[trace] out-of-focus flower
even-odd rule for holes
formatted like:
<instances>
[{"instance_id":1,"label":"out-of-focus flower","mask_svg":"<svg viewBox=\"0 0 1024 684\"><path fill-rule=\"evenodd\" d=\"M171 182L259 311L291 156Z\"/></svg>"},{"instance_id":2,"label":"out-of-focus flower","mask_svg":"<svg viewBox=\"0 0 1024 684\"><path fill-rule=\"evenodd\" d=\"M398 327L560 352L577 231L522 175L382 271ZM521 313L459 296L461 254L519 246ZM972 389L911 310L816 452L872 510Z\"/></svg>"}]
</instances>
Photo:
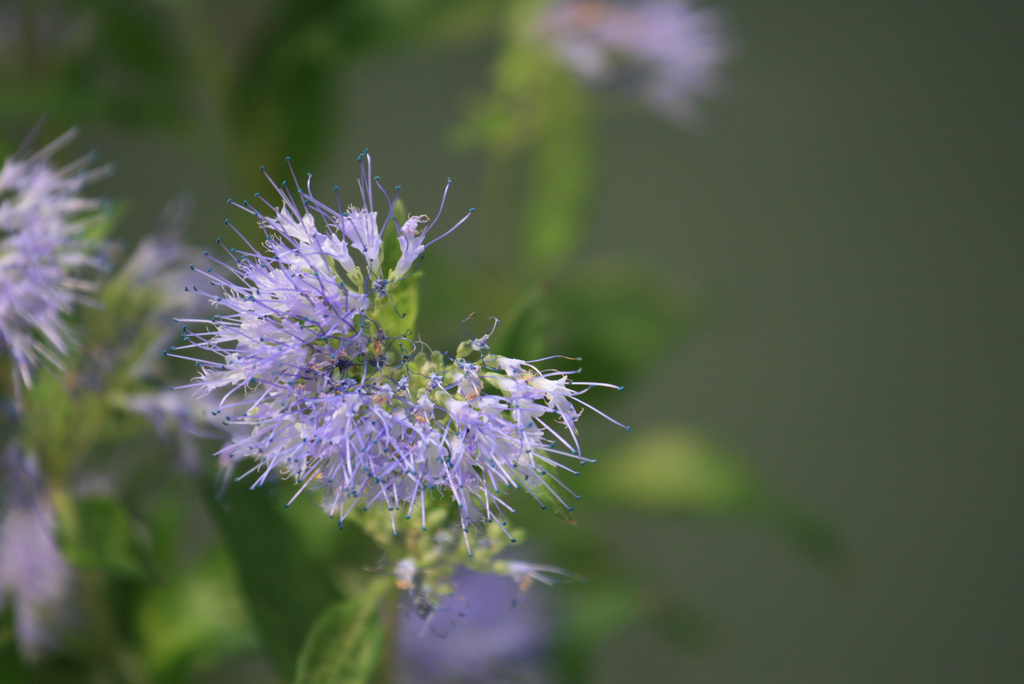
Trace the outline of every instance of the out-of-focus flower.
<instances>
[{"instance_id":1,"label":"out-of-focus flower","mask_svg":"<svg viewBox=\"0 0 1024 684\"><path fill-rule=\"evenodd\" d=\"M10 445L0 457L0 575L0 614L10 605L13 609L15 632L19 649L27 659L36 659L56 646L60 631L67 625L68 598L73 576L57 545L54 512L34 462L16 446Z\"/></svg>"},{"instance_id":2,"label":"out-of-focus flower","mask_svg":"<svg viewBox=\"0 0 1024 684\"><path fill-rule=\"evenodd\" d=\"M139 392L125 396L120 403L122 407L145 417L151 422L158 435L164 440L173 439L177 445L180 465L187 472L196 472L200 465L199 439L226 439L221 424L213 424L210 418L217 408L217 402L211 397L195 398L167 389L159 391Z\"/></svg>"},{"instance_id":3,"label":"out-of-focus flower","mask_svg":"<svg viewBox=\"0 0 1024 684\"><path fill-rule=\"evenodd\" d=\"M188 291L188 266L201 252L184 243L179 232L191 211L189 198L184 196L167 204L162 217L163 228L155 234L144 237L102 287L98 294L103 310L116 316L116 327L113 320L102 318L97 325L107 337L98 345L94 339L88 353L90 370L109 381L113 373L129 381L131 389L109 393L108 399L123 409L142 415L150 421L161 438L174 441L178 449L180 465L190 473L199 467L199 438L225 440L226 434L219 422L211 422L211 414L216 408L216 400L211 396L197 400L167 389L167 360L161 352L178 334L166 324L173 314L208 315L213 312L209 304ZM140 380L148 386L159 381L161 388L155 390L137 389Z\"/></svg>"},{"instance_id":4,"label":"out-of-focus flower","mask_svg":"<svg viewBox=\"0 0 1024 684\"><path fill-rule=\"evenodd\" d=\"M512 508L503 500L508 488L524 488L542 502L565 502L555 470L573 472L562 460L587 461L580 455L575 426L585 402L579 397L597 384L570 380L575 371L542 370L536 364L489 354L486 336L461 345L454 359L415 341L398 307L410 274L426 245L422 241L436 223L418 215L399 223L393 198L383 191L389 207L381 227L373 205L370 158L363 154L360 185L363 206L334 209L314 198L309 185L295 197L282 184L280 209L268 202L269 212L244 205L266 233L265 249L229 250L229 258L207 272L212 290L192 286L226 312L207 320L185 319L185 344L167 352L175 356L193 352L201 373L191 385L201 395L223 391L220 407L225 423L249 428L249 435L225 446L221 455L255 459L256 487L276 472L323 493L325 509L341 521L356 507L383 507L411 518L418 508L425 529L427 500L437 492L450 495L458 507L462 527L503 517ZM383 244L396 238L402 252L393 268L385 260Z\"/></svg>"},{"instance_id":5,"label":"out-of-focus flower","mask_svg":"<svg viewBox=\"0 0 1024 684\"><path fill-rule=\"evenodd\" d=\"M135 320L130 323L149 344L132 362L131 375L141 378L161 375L158 365L166 361L161 352L173 339L176 332L167 324L168 317L185 312L192 316L209 313L211 307L186 291L187 279L184 272L188 264L201 252L183 242L177 232L164 232L143 238L115 276L115 284L124 287L135 300L133 310Z\"/></svg>"},{"instance_id":6,"label":"out-of-focus flower","mask_svg":"<svg viewBox=\"0 0 1024 684\"><path fill-rule=\"evenodd\" d=\"M205 303L195 302L196 298L185 291L187 277L181 273L202 251L184 242L177 226L158 230L142 238L131 253L119 267L112 279L147 292L158 294L157 299L150 296L147 309L153 318L166 320L166 314L175 309L189 306L202 309L208 308ZM164 214L170 214L177 211L183 213L191 211L187 208L175 209L169 205L177 205L189 201L180 198L165 207Z\"/></svg>"},{"instance_id":7,"label":"out-of-focus flower","mask_svg":"<svg viewBox=\"0 0 1024 684\"><path fill-rule=\"evenodd\" d=\"M109 172L107 167L89 168L90 158L84 157L60 169L51 165L52 156L75 136L73 129L28 158L8 158L0 170L0 346L11 357L14 374L27 386L31 386L33 368L44 359L57 365L68 351L73 337L64 317L95 288L82 274L102 266L96 255L98 245L82 238L82 232L101 205L98 201L79 195L84 186Z\"/></svg>"},{"instance_id":8,"label":"out-of-focus flower","mask_svg":"<svg viewBox=\"0 0 1024 684\"><path fill-rule=\"evenodd\" d=\"M719 82L719 71L731 51L724 36L719 15L712 10L694 8L688 0L639 0L635 2L608 0L568 0L556 3L542 13L536 31L545 38L568 67L592 84L619 89L638 96L657 112L679 123L691 122L697 113L696 100L715 92Z\"/></svg>"},{"instance_id":9,"label":"out-of-focus flower","mask_svg":"<svg viewBox=\"0 0 1024 684\"><path fill-rule=\"evenodd\" d=\"M552 680L546 664L550 642L551 623L545 602L540 600L516 604L518 587L506 577L458 568L451 577L452 593L426 609L414 602L411 610L406 610L399 622L395 648L394 681L401 683L434 684L493 684L520 682L543 683Z\"/></svg>"}]
</instances>

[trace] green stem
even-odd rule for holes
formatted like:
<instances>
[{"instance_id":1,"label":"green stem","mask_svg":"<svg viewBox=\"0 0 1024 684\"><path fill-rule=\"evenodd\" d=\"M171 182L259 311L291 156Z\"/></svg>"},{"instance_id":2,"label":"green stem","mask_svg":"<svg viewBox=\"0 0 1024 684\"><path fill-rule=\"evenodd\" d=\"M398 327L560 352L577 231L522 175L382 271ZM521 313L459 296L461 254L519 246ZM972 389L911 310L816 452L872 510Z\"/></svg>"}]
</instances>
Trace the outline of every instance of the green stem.
<instances>
[{"instance_id":1,"label":"green stem","mask_svg":"<svg viewBox=\"0 0 1024 684\"><path fill-rule=\"evenodd\" d=\"M378 606L382 614L381 623L386 635L383 649L381 653L378 667L374 677L375 684L389 684L393 679L394 659L397 648L399 597L393 581L389 576L387 580L387 591L382 593Z\"/></svg>"}]
</instances>

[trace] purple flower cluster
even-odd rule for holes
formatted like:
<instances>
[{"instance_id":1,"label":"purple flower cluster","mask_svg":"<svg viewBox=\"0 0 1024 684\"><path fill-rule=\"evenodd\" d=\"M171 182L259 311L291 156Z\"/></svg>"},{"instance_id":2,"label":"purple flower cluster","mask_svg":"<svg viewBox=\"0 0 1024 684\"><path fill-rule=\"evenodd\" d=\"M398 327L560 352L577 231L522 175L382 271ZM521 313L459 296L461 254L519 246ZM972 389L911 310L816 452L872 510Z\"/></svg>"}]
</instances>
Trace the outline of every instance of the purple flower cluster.
<instances>
[{"instance_id":1,"label":"purple flower cluster","mask_svg":"<svg viewBox=\"0 0 1024 684\"><path fill-rule=\"evenodd\" d=\"M45 651L55 646L58 632L67 624L66 604L70 594L73 575L57 544L55 515L40 474L33 461L15 445L9 445L0 457L0 541L0 614L9 603L13 608L15 633L20 651L30 659L36 659Z\"/></svg>"},{"instance_id":2,"label":"purple flower cluster","mask_svg":"<svg viewBox=\"0 0 1024 684\"><path fill-rule=\"evenodd\" d=\"M712 93L717 85L718 70L731 51L722 31L718 14L710 10L696 9L686 0L643 0L631 3L602 0L567 0L557 3L544 13L538 26L538 33L546 37L560 58L584 79L596 85L616 88L636 94L657 112L682 123L692 120L696 113L696 99Z\"/></svg>"},{"instance_id":3,"label":"purple flower cluster","mask_svg":"<svg viewBox=\"0 0 1024 684\"><path fill-rule=\"evenodd\" d=\"M58 365L71 346L72 335L63 317L93 289L90 281L80 277L85 269L99 268L95 244L83 239L81 233L100 206L99 201L79 196L82 188L108 171L106 167L88 169L89 158L85 157L62 168L55 168L50 161L53 155L76 135L73 129L26 159L8 158L0 169L0 346L11 358L14 371L24 385L31 386L33 368L44 360Z\"/></svg>"},{"instance_id":4,"label":"purple flower cluster","mask_svg":"<svg viewBox=\"0 0 1024 684\"><path fill-rule=\"evenodd\" d=\"M537 364L490 354L486 336L462 344L453 358L414 340L397 306L425 247L466 221L468 214L441 236L425 241L437 222L420 215L401 220L396 215L396 202L371 175L370 156L361 155L361 207L333 208L314 198L309 183L296 193L280 185L280 206L265 201L266 208L238 205L253 215L265 234L264 248L231 249L207 273L209 287L192 287L225 312L206 320L185 319L184 343L167 353L196 361L200 374L190 386L201 396L217 395L223 422L246 433L223 447L218 456L254 459L255 487L277 473L322 493L325 510L342 521L356 508L383 507L409 518L418 511L425 528L427 501L444 494L456 503L463 530L475 523L499 519L512 508L503 500L508 489L525 489L541 501L563 501L553 469L572 472L562 459L582 461L575 426L584 403L580 396L597 384L570 381L571 372L541 369ZM388 207L381 225L373 205L373 185L384 193ZM386 241L401 248L393 267L385 263Z\"/></svg>"}]
</instances>

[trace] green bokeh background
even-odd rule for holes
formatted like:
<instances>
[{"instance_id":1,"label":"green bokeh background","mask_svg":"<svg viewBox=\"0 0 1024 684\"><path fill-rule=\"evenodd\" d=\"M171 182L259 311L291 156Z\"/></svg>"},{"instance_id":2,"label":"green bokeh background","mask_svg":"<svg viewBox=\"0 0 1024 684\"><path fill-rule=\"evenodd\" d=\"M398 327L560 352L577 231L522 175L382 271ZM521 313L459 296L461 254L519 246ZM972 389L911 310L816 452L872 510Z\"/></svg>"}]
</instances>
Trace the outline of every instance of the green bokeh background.
<instances>
[{"instance_id":1,"label":"green bokeh background","mask_svg":"<svg viewBox=\"0 0 1024 684\"><path fill-rule=\"evenodd\" d=\"M740 452L777 492L815 512L845 540L848 560L837 570L824 569L760 524L671 518L577 507L578 528L599 532L642 582L656 584L714 620L714 635L695 650L680 650L643 628L620 633L598 656L598 682L1013 682L1024 672L1024 552L1020 540L1024 479L1022 460L1024 140L1024 11L1002 2L722 2L713 5L725 13L737 47L721 96L705 104L700 126L681 130L622 98L596 98L597 178L585 252L596 259L629 256L688 284L708 316L699 331L645 359L651 370L612 405L637 440L647 427L666 422L698 427ZM451 129L465 115L472 93L486 90L496 45L493 33L469 39L405 33L339 68L326 100L310 102L311 115L332 118L311 168L327 188L354 180L354 156L368 146L387 185L401 183L407 206L432 213L445 178L452 177L451 218L474 205L478 214L430 256L469 297L479 283L452 279L462 262L481 258L490 225L502 225L501 206L489 206L481 155L454 150ZM203 245L222 233L226 198L251 192L251 182L232 175L213 146L186 143L164 130L78 109L50 106L51 127L81 122L85 141L117 164L117 175L101 186L105 195L131 199L121 230L148 231L168 198L190 192L197 210L188 238ZM458 341L460 310L424 330ZM4 141L16 144L31 116L5 120ZM224 12L218 36L246 26L246 12ZM583 429L595 446L613 434L595 421ZM426 277L425 307L447 311ZM305 107L300 87L284 95Z\"/></svg>"}]
</instances>

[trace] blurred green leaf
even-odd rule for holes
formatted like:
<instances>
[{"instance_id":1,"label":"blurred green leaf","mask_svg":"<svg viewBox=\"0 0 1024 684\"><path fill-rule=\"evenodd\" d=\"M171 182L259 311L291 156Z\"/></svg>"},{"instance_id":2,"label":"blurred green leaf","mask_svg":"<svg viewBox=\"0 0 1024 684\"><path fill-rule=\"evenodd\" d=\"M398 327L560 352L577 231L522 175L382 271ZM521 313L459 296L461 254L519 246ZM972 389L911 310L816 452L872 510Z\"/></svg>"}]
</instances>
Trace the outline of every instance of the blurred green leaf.
<instances>
[{"instance_id":1,"label":"blurred green leaf","mask_svg":"<svg viewBox=\"0 0 1024 684\"><path fill-rule=\"evenodd\" d=\"M66 658L49 657L34 663L27 663L19 657L13 638L13 628L9 626L7 616L0 616L0 681L4 684L91 684L96 681L95 674L90 672L82 663Z\"/></svg>"},{"instance_id":2,"label":"blurred green leaf","mask_svg":"<svg viewBox=\"0 0 1024 684\"><path fill-rule=\"evenodd\" d=\"M638 586L634 584L604 582L600 584L589 584L584 588L565 592L564 599L568 602L562 616L562 626L567 639L575 643L592 645L601 641L620 631L642 616L643 600Z\"/></svg>"},{"instance_id":3,"label":"blurred green leaf","mask_svg":"<svg viewBox=\"0 0 1024 684\"><path fill-rule=\"evenodd\" d=\"M843 555L841 543L828 526L768 488L743 461L729 450L694 431L676 426L664 426L628 438L614 456L602 460L600 466L589 471L585 485L588 499L623 508L654 513L683 514L732 518L748 517L766 521L819 562L831 566L839 564Z\"/></svg>"},{"instance_id":4,"label":"blurred green leaf","mask_svg":"<svg viewBox=\"0 0 1024 684\"><path fill-rule=\"evenodd\" d=\"M168 75L174 72L177 66L174 39L167 34L167 17L154 3L140 2L133 0L86 0L79 4L91 8L96 30L96 46L116 58L120 67L146 74L149 78Z\"/></svg>"},{"instance_id":5,"label":"blurred green leaf","mask_svg":"<svg viewBox=\"0 0 1024 684\"><path fill-rule=\"evenodd\" d=\"M620 383L633 374L649 370L652 359L663 358L666 349L677 348L682 340L703 322L706 310L683 284L644 262L606 259L582 264L562 273L556 282L550 302L555 312L552 340L553 348L571 350L571 354L582 356L589 370L600 370L602 380Z\"/></svg>"},{"instance_id":6,"label":"blurred green leaf","mask_svg":"<svg viewBox=\"0 0 1024 684\"><path fill-rule=\"evenodd\" d=\"M136 527L124 506L115 500L103 497L91 497L67 505L67 500L58 500L58 510L60 514L61 545L69 562L82 569L94 570L122 578L143 578L152 573L152 561L146 548L140 539Z\"/></svg>"},{"instance_id":7,"label":"blurred green leaf","mask_svg":"<svg viewBox=\"0 0 1024 684\"><path fill-rule=\"evenodd\" d=\"M17 653L12 622L10 611L0 614L0 675L4 676L4 681L10 684L23 684L29 681L27 672Z\"/></svg>"},{"instance_id":8,"label":"blurred green leaf","mask_svg":"<svg viewBox=\"0 0 1024 684\"><path fill-rule=\"evenodd\" d=\"M366 574L364 568L372 567L380 561L380 547L369 538L357 524L345 525L343 529L339 527L335 518L329 517L315 496L301 496L290 505L284 518L301 541L306 555L319 566L335 569L344 566L344 572L350 572L361 578ZM331 580L345 592L343 580L336 572Z\"/></svg>"},{"instance_id":9,"label":"blurred green leaf","mask_svg":"<svg viewBox=\"0 0 1024 684\"><path fill-rule=\"evenodd\" d=\"M505 39L493 63L491 91L473 102L467 117L453 132L453 143L458 147L466 148L479 147L498 157L509 157L533 144L541 133L547 129L550 117L556 116L561 91L574 90L575 84L567 80L564 72L556 67L544 46L538 43L533 26L541 1L525 0L504 5L505 16L503 20Z\"/></svg>"},{"instance_id":10,"label":"blurred green leaf","mask_svg":"<svg viewBox=\"0 0 1024 684\"><path fill-rule=\"evenodd\" d=\"M152 3L129 0L80 0L76 2L21 2L21 12L7 13L13 45L6 46L5 55L17 54L20 59L4 59L0 74L4 84L4 98L0 98L0 116L38 116L40 112L52 111L58 119L74 122L102 118L119 122L164 124L173 127L189 120L183 113L188 99L181 97L180 56L173 30L168 30L168 16Z\"/></svg>"},{"instance_id":11,"label":"blurred green leaf","mask_svg":"<svg viewBox=\"0 0 1024 684\"><path fill-rule=\"evenodd\" d=\"M563 681L572 682L590 681L594 674L595 651L616 635L646 625L677 649L695 650L707 645L714 635L714 625L704 614L661 588L623 579L606 579L600 583L595 582L574 590L567 588L562 591L562 599L565 603L560 626L557 653L558 673Z\"/></svg>"},{"instance_id":12,"label":"blurred green leaf","mask_svg":"<svg viewBox=\"0 0 1024 684\"><path fill-rule=\"evenodd\" d=\"M556 647L558 674L563 682L579 682L592 681L595 649L614 635L636 624L642 616L643 602L636 584L611 581L605 581L580 587L565 587L559 599L565 603L560 613L559 638Z\"/></svg>"},{"instance_id":13,"label":"blurred green leaf","mask_svg":"<svg viewBox=\"0 0 1024 684\"><path fill-rule=\"evenodd\" d=\"M562 264L579 250L585 234L585 228L589 223L588 207L594 190L597 157L587 102L582 93L569 79L562 79L565 83L549 90L549 111L542 134L533 149L527 191L527 203L524 214L525 262L531 271L545 274Z\"/></svg>"},{"instance_id":14,"label":"blurred green leaf","mask_svg":"<svg viewBox=\"0 0 1024 684\"><path fill-rule=\"evenodd\" d=\"M354 50L377 34L377 14L363 2L327 3L312 0L273 3L264 13L249 41L241 47L239 58L225 94L234 166L243 176L253 179L262 164L278 164L288 154L303 166L315 163L325 148L322 142L326 130L339 124L342 113L335 100L334 85L347 66L345 52ZM271 166L272 176L278 172Z\"/></svg>"},{"instance_id":15,"label":"blurred green leaf","mask_svg":"<svg viewBox=\"0 0 1024 684\"><path fill-rule=\"evenodd\" d=\"M378 618L379 603L391 584L390 578L383 578L373 583L363 592L328 609L311 630L301 653L296 671L295 684L361 684L370 681L377 669L385 642L384 630Z\"/></svg>"},{"instance_id":16,"label":"blurred green leaf","mask_svg":"<svg viewBox=\"0 0 1024 684\"><path fill-rule=\"evenodd\" d=\"M629 437L613 457L602 460L599 468L588 471L587 492L590 497L598 497L605 502L653 512L679 512L703 514L733 514L757 508L766 495L750 470L738 459L696 432L672 426L663 426Z\"/></svg>"},{"instance_id":17,"label":"blurred green leaf","mask_svg":"<svg viewBox=\"0 0 1024 684\"><path fill-rule=\"evenodd\" d=\"M249 621L228 555L219 552L208 556L188 571L171 576L144 595L139 611L139 628L148 669L161 679L169 679L206 661L222 659L228 655L252 648L256 643L256 636ZM184 680L184 675L175 678Z\"/></svg>"},{"instance_id":18,"label":"blurred green leaf","mask_svg":"<svg viewBox=\"0 0 1024 684\"><path fill-rule=\"evenodd\" d=\"M542 357L547 346L550 329L551 308L549 300L545 295L542 287L536 286L522 295L503 319L492 344L494 352L518 358L530 359Z\"/></svg>"},{"instance_id":19,"label":"blurred green leaf","mask_svg":"<svg viewBox=\"0 0 1024 684\"><path fill-rule=\"evenodd\" d=\"M302 540L284 517L285 509L262 489L251 491L240 485L229 487L221 503L217 502L211 491L205 497L234 563L236 572L252 618L268 658L276 671L285 679L292 676L307 631L324 608L337 600L338 594L331 586L325 569L316 565L306 554Z\"/></svg>"},{"instance_id":20,"label":"blurred green leaf","mask_svg":"<svg viewBox=\"0 0 1024 684\"><path fill-rule=\"evenodd\" d=\"M103 435L107 429L108 412L102 398L92 391L87 375L73 370L63 377L47 369L36 374L34 385L25 395L25 406L22 416L22 442L26 448L39 454L51 475L62 479Z\"/></svg>"},{"instance_id":21,"label":"blurred green leaf","mask_svg":"<svg viewBox=\"0 0 1024 684\"><path fill-rule=\"evenodd\" d=\"M582 357L589 377L619 383L650 368L651 359L663 356L667 348L673 347L704 322L707 310L682 284L640 262L601 260L573 266L523 292L506 314L492 344L494 352L525 359L538 358L556 350Z\"/></svg>"}]
</instances>

